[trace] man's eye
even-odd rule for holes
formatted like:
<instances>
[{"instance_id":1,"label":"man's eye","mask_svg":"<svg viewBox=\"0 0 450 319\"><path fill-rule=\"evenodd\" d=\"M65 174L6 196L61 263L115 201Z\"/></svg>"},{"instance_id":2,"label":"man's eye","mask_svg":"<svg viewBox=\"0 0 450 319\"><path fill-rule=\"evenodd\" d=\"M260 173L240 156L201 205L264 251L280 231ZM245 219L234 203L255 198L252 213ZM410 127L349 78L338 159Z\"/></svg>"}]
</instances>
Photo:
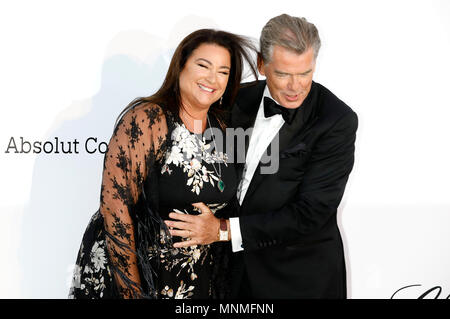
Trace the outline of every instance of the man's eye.
<instances>
[{"instance_id":1,"label":"man's eye","mask_svg":"<svg viewBox=\"0 0 450 319\"><path fill-rule=\"evenodd\" d=\"M200 67L207 68L207 66L202 64L198 64Z\"/></svg>"}]
</instances>

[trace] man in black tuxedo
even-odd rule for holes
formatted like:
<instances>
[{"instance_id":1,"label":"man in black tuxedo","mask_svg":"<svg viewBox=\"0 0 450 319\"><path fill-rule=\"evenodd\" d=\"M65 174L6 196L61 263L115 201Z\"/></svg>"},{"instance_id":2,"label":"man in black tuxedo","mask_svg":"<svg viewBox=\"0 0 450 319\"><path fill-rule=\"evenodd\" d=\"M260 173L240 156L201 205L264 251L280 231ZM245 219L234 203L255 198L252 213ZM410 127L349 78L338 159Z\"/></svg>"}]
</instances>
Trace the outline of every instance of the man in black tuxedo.
<instances>
[{"instance_id":1,"label":"man in black tuxedo","mask_svg":"<svg viewBox=\"0 0 450 319\"><path fill-rule=\"evenodd\" d=\"M266 81L256 81L241 88L232 112L232 127L253 128L250 140L246 147L245 165L242 165L242 177L237 196L240 204L239 217L221 222L209 212L206 206L199 206L204 214L197 216L169 216L183 220L183 224L168 222L169 226L187 230L191 240L184 244L207 244L217 240L219 232L223 241L231 238L233 250L233 296L256 298L346 298L346 275L343 245L337 223L337 212L354 160L354 146L358 121L356 113L326 88L312 80L320 44L318 32L315 26L304 19L283 14L270 20L262 30L258 60L258 71L266 77ZM263 174L264 165L261 160L271 148L278 156L278 170L271 174ZM187 237L186 232L174 230L173 234Z\"/></svg>"}]
</instances>

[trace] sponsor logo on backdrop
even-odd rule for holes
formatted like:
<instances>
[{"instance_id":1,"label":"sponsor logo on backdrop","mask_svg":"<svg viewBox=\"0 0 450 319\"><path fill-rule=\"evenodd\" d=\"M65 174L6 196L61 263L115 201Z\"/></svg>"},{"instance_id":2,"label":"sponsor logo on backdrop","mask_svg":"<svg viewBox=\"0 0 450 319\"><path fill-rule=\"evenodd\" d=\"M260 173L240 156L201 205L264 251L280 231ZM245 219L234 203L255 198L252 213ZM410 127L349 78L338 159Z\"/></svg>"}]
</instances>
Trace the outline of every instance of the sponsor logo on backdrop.
<instances>
[{"instance_id":1,"label":"sponsor logo on backdrop","mask_svg":"<svg viewBox=\"0 0 450 319\"><path fill-rule=\"evenodd\" d=\"M443 288L440 286L436 286L429 288L424 286L420 284L415 284L411 285L408 285L401 288L394 292L390 299L404 299L408 298L408 299L412 298L421 299L450 299L450 294L446 294L449 292L443 292Z\"/></svg>"},{"instance_id":2,"label":"sponsor logo on backdrop","mask_svg":"<svg viewBox=\"0 0 450 319\"><path fill-rule=\"evenodd\" d=\"M109 145L105 142L100 140L96 137L90 137L80 142L77 138L69 140L63 140L58 137L55 137L49 140L43 141L32 141L28 140L23 137L15 138L16 137L11 137L7 146L5 153L26 154L79 154L83 152L90 154L100 153L105 154Z\"/></svg>"}]
</instances>

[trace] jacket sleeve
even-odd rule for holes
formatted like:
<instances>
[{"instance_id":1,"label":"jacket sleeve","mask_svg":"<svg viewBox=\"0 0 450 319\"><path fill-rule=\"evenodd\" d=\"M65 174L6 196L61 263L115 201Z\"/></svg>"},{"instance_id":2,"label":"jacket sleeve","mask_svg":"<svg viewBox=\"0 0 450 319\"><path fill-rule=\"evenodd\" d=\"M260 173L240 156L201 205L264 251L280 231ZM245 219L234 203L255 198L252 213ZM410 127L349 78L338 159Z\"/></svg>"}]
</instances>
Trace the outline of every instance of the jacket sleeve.
<instances>
[{"instance_id":1,"label":"jacket sleeve","mask_svg":"<svg viewBox=\"0 0 450 319\"><path fill-rule=\"evenodd\" d=\"M102 182L100 212L103 216L106 239L107 254L110 262L109 262L120 296L124 298L136 298L142 296L141 281L138 268L135 239L135 226L133 221L135 205L141 193L142 186L152 164L151 159L155 159L161 141L162 131L155 128L155 123L162 125L160 108L156 106L148 107L148 105L135 107L129 110L118 123L108 145L108 149L105 155ZM156 117L160 121L155 121Z\"/></svg>"},{"instance_id":2,"label":"jacket sleeve","mask_svg":"<svg viewBox=\"0 0 450 319\"><path fill-rule=\"evenodd\" d=\"M354 156L356 133L358 125L357 114L351 111L340 118L318 141L312 150L310 159L306 167L304 177L297 194L293 201L287 204L278 210L260 214L244 216L239 218L244 250L256 249L270 245L297 242L320 229L326 224L329 219L335 217L336 212L343 195L346 184L354 163Z\"/></svg>"}]
</instances>

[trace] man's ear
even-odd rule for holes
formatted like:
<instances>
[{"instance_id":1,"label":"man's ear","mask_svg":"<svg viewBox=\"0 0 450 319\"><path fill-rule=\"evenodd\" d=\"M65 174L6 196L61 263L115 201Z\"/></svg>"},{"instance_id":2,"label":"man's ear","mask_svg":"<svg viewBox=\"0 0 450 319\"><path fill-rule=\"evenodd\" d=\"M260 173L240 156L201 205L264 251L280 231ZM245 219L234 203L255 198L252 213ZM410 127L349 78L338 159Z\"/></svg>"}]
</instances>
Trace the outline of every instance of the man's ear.
<instances>
[{"instance_id":1,"label":"man's ear","mask_svg":"<svg viewBox=\"0 0 450 319\"><path fill-rule=\"evenodd\" d=\"M264 68L264 64L261 53L259 52L258 51L257 58L257 66L258 70L261 75L265 76Z\"/></svg>"}]
</instances>

